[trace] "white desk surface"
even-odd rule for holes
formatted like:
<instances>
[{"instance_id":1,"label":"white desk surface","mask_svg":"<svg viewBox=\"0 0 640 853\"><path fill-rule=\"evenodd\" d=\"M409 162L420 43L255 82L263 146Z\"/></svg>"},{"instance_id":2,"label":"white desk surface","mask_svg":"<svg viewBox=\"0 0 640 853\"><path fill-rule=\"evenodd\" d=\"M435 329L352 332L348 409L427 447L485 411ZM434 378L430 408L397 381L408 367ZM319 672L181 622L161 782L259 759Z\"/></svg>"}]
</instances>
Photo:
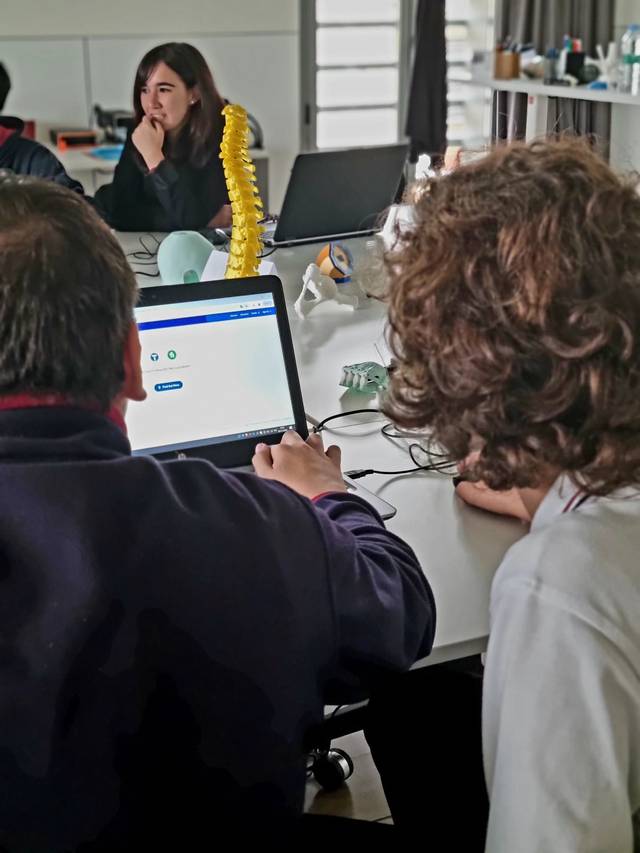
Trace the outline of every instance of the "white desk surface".
<instances>
[{"instance_id":1,"label":"white desk surface","mask_svg":"<svg viewBox=\"0 0 640 853\"><path fill-rule=\"evenodd\" d=\"M306 411L317 419L342 411L376 407L376 397L338 387L342 365L366 361L382 361L375 347L381 347L386 317L386 306L375 299L368 299L365 306L355 311L350 307L327 302L315 308L303 321L299 319L293 307L302 287L302 276L308 264L314 261L323 243L314 243L278 250L268 258L275 262L279 276L282 280ZM140 237L150 246L155 242L149 235L119 232L115 235L126 253L141 250ZM356 265L368 238L358 238L345 241L352 251ZM156 265L144 266L144 262L129 258L135 273L157 271ZM140 287L162 285L161 279L138 275L137 279ZM351 423L362 419L358 416L352 416ZM155 234L161 240L164 234Z\"/></svg>"},{"instance_id":2,"label":"white desk surface","mask_svg":"<svg viewBox=\"0 0 640 853\"><path fill-rule=\"evenodd\" d=\"M313 309L305 319L299 319L293 306L301 291L303 275L309 263L314 262L323 244L315 243L277 250L270 259L274 261L283 285L306 412L319 420L337 412L377 406L375 396L346 389L338 385L342 367L356 362L373 361L380 363L382 359L376 348L381 349L387 314L386 304L370 297L364 306L354 311L351 307L331 302L324 303ZM353 253L355 269L365 248L367 237L343 241ZM361 416L352 416L351 422L362 420Z\"/></svg>"},{"instance_id":3,"label":"white desk surface","mask_svg":"<svg viewBox=\"0 0 640 853\"><path fill-rule=\"evenodd\" d=\"M420 663L428 665L481 653L485 650L489 631L488 603L493 575L507 549L527 531L524 525L517 521L503 518L469 507L456 497L450 476L431 471L405 475L369 475L358 482L397 508L397 514L386 522L387 527L412 546L433 589L437 611L437 624L433 652ZM343 469L374 468L382 470L401 470L412 466L405 439L390 439L382 435L380 422L342 427L335 422L322 431L325 448L334 442L342 448Z\"/></svg>"},{"instance_id":4,"label":"white desk surface","mask_svg":"<svg viewBox=\"0 0 640 853\"><path fill-rule=\"evenodd\" d=\"M463 505L455 496L450 477L430 472L402 476L372 475L363 479L361 484L398 508L396 515L387 526L407 541L414 549L433 588L438 611L435 649L425 665L484 652L488 633L488 607L491 579L506 550L526 531L522 525ZM343 364L368 360L380 361L374 346L384 331L387 307L376 299L359 311L328 303L313 310L305 320L299 320L292 307L300 291L302 273L318 253L321 243L280 250L273 254L284 289L306 412L317 420L339 411L375 407L375 398L341 388L338 384ZM411 466L404 440L389 440L380 434L382 416L373 414L336 421L324 433L325 445L336 442L342 446L344 470L367 467L395 470ZM126 252L138 249L138 234L117 234ZM356 258L367 240L362 238L348 242ZM159 279L139 279L142 287L161 283Z\"/></svg>"}]
</instances>

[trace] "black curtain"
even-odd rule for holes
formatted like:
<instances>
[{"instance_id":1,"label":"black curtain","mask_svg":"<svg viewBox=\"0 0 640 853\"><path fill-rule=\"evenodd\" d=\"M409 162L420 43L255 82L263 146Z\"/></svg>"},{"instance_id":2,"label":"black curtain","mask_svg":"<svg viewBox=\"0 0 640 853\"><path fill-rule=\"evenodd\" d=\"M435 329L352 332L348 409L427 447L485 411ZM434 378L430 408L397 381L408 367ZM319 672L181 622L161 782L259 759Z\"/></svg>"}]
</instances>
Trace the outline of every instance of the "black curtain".
<instances>
[{"instance_id":1,"label":"black curtain","mask_svg":"<svg viewBox=\"0 0 640 853\"><path fill-rule=\"evenodd\" d=\"M594 57L596 45L600 42L605 49L613 36L615 0L498 0L496 19L498 38L510 35L518 43L532 42L539 53L545 53L549 46L560 47L565 33L582 38L584 51ZM592 135L605 154L610 136L611 105L558 97L551 99L547 120L548 133L571 131L585 135ZM524 138L526 125L527 96L501 92L496 92L494 99L493 134L496 139Z\"/></svg>"},{"instance_id":2,"label":"black curtain","mask_svg":"<svg viewBox=\"0 0 640 853\"><path fill-rule=\"evenodd\" d=\"M2 62L0 62L0 112L3 110L5 102L11 88L11 81L7 70Z\"/></svg>"},{"instance_id":3,"label":"black curtain","mask_svg":"<svg viewBox=\"0 0 640 853\"><path fill-rule=\"evenodd\" d=\"M445 0L419 0L417 12L414 62L409 97L406 128L405 132L410 140L410 160L415 162L420 154L425 153L437 161L445 152L447 141L447 75L445 25Z\"/></svg>"}]
</instances>

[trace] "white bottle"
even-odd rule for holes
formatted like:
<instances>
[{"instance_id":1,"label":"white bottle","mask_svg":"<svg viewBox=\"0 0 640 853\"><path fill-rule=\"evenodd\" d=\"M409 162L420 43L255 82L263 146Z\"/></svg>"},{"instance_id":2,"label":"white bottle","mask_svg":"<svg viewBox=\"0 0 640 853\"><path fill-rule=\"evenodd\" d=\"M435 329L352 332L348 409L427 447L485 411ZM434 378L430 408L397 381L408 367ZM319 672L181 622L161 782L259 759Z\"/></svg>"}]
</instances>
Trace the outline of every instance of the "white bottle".
<instances>
[{"instance_id":1,"label":"white bottle","mask_svg":"<svg viewBox=\"0 0 640 853\"><path fill-rule=\"evenodd\" d=\"M376 233L372 238L367 240L362 252L358 254L356 258L352 282L353 287L357 289L356 293L360 298L361 306L365 304L367 295L382 299L388 295L388 280L384 261L385 249L385 241L382 233Z\"/></svg>"},{"instance_id":2,"label":"white bottle","mask_svg":"<svg viewBox=\"0 0 640 853\"><path fill-rule=\"evenodd\" d=\"M620 44L620 74L619 89L622 93L640 95L640 24L631 24L622 36Z\"/></svg>"}]
</instances>

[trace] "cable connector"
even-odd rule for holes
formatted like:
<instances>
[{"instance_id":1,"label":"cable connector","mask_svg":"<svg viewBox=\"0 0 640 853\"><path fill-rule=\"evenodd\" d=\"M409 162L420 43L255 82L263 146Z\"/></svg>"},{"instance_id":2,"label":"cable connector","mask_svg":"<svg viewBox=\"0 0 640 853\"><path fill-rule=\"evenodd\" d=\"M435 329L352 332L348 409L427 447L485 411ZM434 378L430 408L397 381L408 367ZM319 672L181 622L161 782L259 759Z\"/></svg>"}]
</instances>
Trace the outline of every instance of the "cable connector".
<instances>
[{"instance_id":1,"label":"cable connector","mask_svg":"<svg viewBox=\"0 0 640 853\"><path fill-rule=\"evenodd\" d=\"M344 474L350 478L350 479L355 480L365 477L374 473L374 469L354 469L356 470L345 471Z\"/></svg>"}]
</instances>

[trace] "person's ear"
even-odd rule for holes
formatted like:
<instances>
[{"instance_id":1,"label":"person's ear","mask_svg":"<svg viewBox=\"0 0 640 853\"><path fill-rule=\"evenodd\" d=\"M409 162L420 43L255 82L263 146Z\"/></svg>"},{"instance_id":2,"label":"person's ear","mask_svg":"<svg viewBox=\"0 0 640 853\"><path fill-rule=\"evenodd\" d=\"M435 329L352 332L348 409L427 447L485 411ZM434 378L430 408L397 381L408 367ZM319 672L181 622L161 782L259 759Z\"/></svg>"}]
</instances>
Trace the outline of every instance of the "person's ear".
<instances>
[{"instance_id":1,"label":"person's ear","mask_svg":"<svg viewBox=\"0 0 640 853\"><path fill-rule=\"evenodd\" d=\"M143 385L141 359L141 346L136 322L132 321L127 334L123 355L124 380L121 393L124 398L135 401L143 401L147 396Z\"/></svg>"},{"instance_id":2,"label":"person's ear","mask_svg":"<svg viewBox=\"0 0 640 853\"><path fill-rule=\"evenodd\" d=\"M200 101L200 96L198 88L195 85L190 91L189 102L190 106L194 106Z\"/></svg>"}]
</instances>

